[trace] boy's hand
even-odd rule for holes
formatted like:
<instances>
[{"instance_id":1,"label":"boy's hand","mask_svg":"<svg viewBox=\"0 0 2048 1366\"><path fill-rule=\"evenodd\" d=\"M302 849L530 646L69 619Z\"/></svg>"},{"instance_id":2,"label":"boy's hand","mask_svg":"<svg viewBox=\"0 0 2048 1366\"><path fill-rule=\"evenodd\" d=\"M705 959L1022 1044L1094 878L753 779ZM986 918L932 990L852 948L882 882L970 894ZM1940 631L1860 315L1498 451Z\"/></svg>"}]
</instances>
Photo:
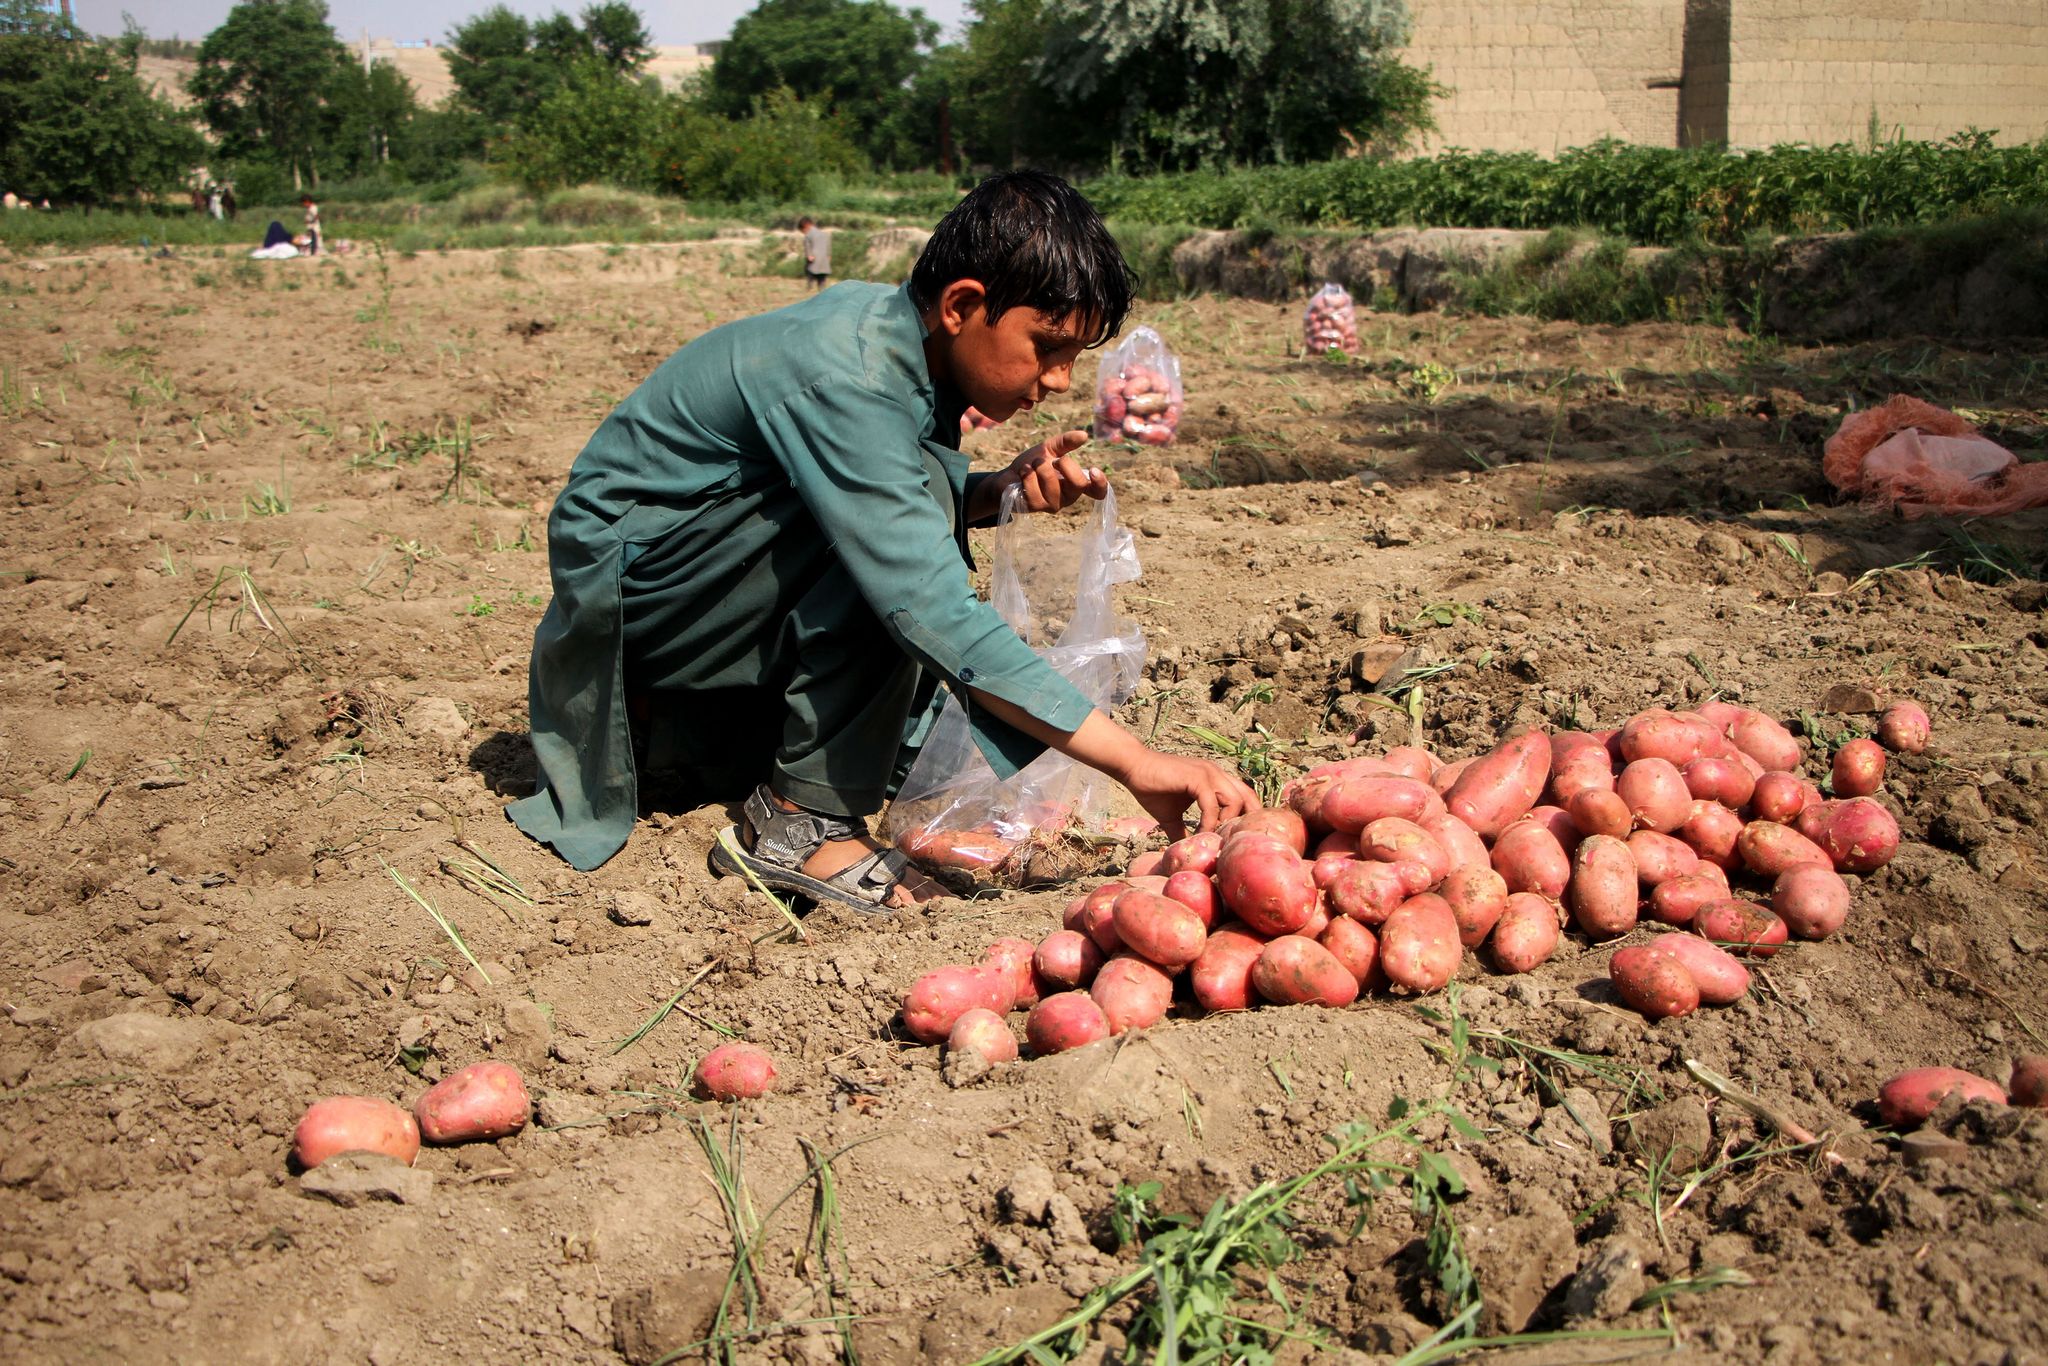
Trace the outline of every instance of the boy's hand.
<instances>
[{"instance_id":1,"label":"boy's hand","mask_svg":"<svg viewBox=\"0 0 2048 1366\"><path fill-rule=\"evenodd\" d=\"M1098 500L1106 496L1109 486L1106 474L1098 468L1084 467L1072 454L1089 442L1088 432L1073 429L1050 438L1020 455L1006 472L1022 491L1024 508L1032 512L1060 512L1084 494Z\"/></svg>"},{"instance_id":2,"label":"boy's hand","mask_svg":"<svg viewBox=\"0 0 2048 1366\"><path fill-rule=\"evenodd\" d=\"M1116 775L1151 817L1158 820L1167 838L1177 840L1186 834L1184 815L1190 804L1200 807L1200 830L1213 830L1222 822L1260 807L1258 796L1236 774L1208 761L1147 750L1125 771Z\"/></svg>"}]
</instances>

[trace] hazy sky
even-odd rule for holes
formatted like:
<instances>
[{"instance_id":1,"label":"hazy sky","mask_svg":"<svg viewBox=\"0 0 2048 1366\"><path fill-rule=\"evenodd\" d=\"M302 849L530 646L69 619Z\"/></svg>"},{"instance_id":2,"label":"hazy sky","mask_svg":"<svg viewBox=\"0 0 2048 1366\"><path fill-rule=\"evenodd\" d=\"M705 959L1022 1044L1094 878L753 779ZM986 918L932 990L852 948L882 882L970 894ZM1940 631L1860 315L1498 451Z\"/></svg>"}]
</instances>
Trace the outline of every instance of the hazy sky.
<instances>
[{"instance_id":1,"label":"hazy sky","mask_svg":"<svg viewBox=\"0 0 2048 1366\"><path fill-rule=\"evenodd\" d=\"M328 0L330 20L343 40L357 40L366 26L373 37L441 41L460 20L489 7L493 0ZM112 35L121 31L124 10L152 37L199 39L219 24L232 6L233 0L74 0L74 15L89 32ZM637 5L656 43L686 43L724 38L735 20L753 8L758 0L637 0ZM965 0L923 0L919 7L948 30L957 28L965 14ZM513 10L537 16L559 9L573 14L585 6L586 0L506 0Z\"/></svg>"}]
</instances>

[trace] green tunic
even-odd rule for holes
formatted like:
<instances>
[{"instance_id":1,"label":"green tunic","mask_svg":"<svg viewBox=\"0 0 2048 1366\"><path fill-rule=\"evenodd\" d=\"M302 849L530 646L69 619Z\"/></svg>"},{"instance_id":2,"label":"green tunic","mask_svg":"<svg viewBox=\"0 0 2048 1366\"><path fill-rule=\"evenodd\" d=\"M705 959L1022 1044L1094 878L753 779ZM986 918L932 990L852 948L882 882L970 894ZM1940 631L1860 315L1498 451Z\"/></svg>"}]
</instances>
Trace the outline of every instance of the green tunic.
<instances>
[{"instance_id":1,"label":"green tunic","mask_svg":"<svg viewBox=\"0 0 2048 1366\"><path fill-rule=\"evenodd\" d=\"M924 328L907 290L847 282L796 305L714 329L676 352L606 418L578 457L548 520L553 599L536 632L530 672L531 727L540 785L507 810L515 824L581 870L599 866L624 846L639 809L629 694L648 721L649 764L748 785L771 777L781 793L811 808L860 817L878 809L912 718L940 681L988 691L1063 732L1077 730L1092 709L1088 699L1037 656L972 588L963 521L971 479L956 444L964 397L933 383L923 353ZM1008 776L1043 751L1039 743L970 705L976 743L999 776Z\"/></svg>"}]
</instances>

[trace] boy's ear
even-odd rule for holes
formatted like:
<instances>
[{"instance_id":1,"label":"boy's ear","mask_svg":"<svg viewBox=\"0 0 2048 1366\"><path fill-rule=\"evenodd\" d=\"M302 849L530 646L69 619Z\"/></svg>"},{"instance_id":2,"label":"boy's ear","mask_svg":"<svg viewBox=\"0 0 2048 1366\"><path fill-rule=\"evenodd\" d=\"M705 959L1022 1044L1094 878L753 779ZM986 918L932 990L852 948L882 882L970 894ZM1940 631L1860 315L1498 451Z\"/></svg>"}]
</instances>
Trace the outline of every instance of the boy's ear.
<instances>
[{"instance_id":1,"label":"boy's ear","mask_svg":"<svg viewBox=\"0 0 2048 1366\"><path fill-rule=\"evenodd\" d=\"M937 327L948 335L957 337L985 306L987 291L981 282L971 279L960 279L950 283L942 289L935 306Z\"/></svg>"}]
</instances>

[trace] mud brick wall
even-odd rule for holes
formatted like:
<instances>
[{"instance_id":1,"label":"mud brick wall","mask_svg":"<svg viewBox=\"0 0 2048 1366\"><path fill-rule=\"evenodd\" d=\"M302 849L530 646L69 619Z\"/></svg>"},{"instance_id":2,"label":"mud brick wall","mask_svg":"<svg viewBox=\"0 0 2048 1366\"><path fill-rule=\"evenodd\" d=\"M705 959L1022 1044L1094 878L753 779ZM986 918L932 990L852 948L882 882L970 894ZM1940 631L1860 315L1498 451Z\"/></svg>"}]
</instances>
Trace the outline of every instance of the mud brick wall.
<instances>
[{"instance_id":1,"label":"mud brick wall","mask_svg":"<svg viewBox=\"0 0 2048 1366\"><path fill-rule=\"evenodd\" d=\"M1938 140L1970 126L1997 130L2001 143L2048 136L2048 0L1694 0L1410 0L1414 32L1405 59L1428 67L1451 92L1435 106L1440 130L1420 151L1450 147L1551 153L1606 137L1659 146L1722 142L1740 146L1856 140L1868 135L1874 113L1883 135Z\"/></svg>"}]
</instances>

